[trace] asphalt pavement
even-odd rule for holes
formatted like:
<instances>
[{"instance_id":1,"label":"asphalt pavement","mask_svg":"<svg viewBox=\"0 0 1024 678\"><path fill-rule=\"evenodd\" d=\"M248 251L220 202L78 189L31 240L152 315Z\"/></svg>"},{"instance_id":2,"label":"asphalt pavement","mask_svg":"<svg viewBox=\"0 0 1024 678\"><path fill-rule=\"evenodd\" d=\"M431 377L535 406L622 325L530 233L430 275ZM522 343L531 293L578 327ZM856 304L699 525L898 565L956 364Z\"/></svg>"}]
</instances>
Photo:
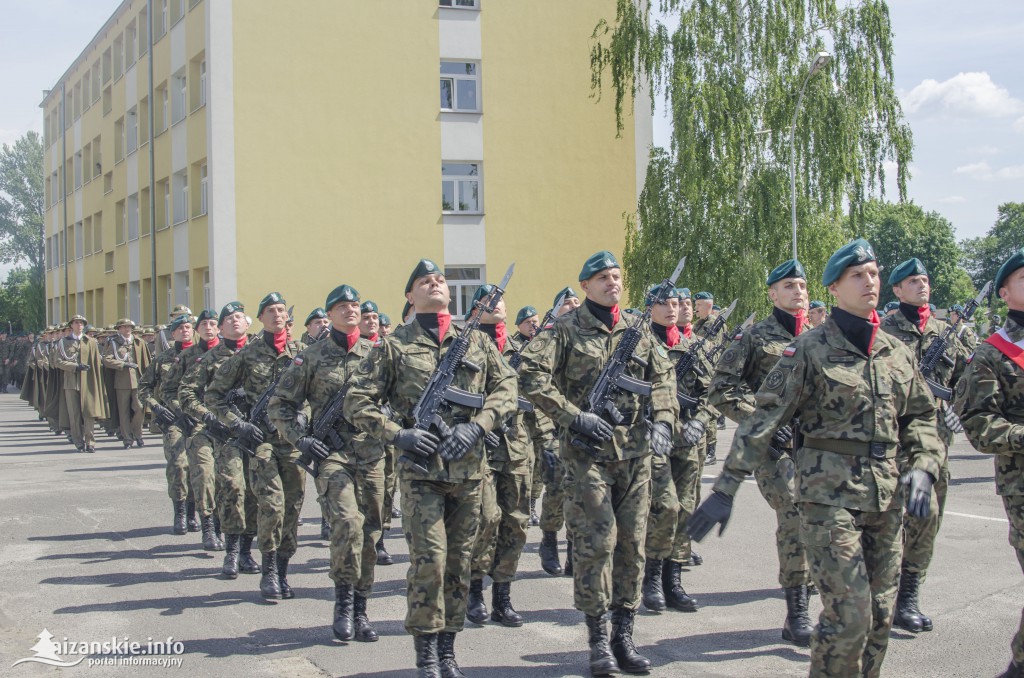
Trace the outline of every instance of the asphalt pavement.
<instances>
[{"instance_id":1,"label":"asphalt pavement","mask_svg":"<svg viewBox=\"0 0 1024 678\"><path fill-rule=\"evenodd\" d=\"M16 394L0 395L0 676L27 676L83 673L92 676L156 675L313 677L361 675L381 678L414 675L412 640L404 631L407 548L398 522L386 539L396 564L378 569L368 612L382 638L373 644L336 642L330 630L334 588L328 577L329 549L319 538L319 510L312 481L307 484L299 548L288 574L296 599L267 603L258 596L258 575L242 575L232 582L219 577L223 553L204 552L197 533L173 536L160 439L147 435L145 448L124 450L118 441L100 437L95 454L77 453L63 438L55 437ZM933 618L935 631L918 635L894 631L882 675L903 677L994 676L1005 668L1023 604L1020 567L1007 541L1007 521L994 488L992 459L975 451L961 435L951 451L952 484L937 552L922 595L922 609ZM634 636L642 652L653 661L652 676L796 676L808 673L808 651L780 640L785 604L777 582L773 515L750 481L739 494L732 520L723 538L710 537L697 547L705 562L684 572L684 587L700 601L698 613L639 614ZM540 529L533 527L512 591L514 604L527 620L521 629L471 625L456 638L457 659L470 678L536 677L588 675L586 634L582 614L573 609L571 579L544 574L537 555ZM139 642L145 650L149 639L166 643L148 655L130 654L121 643ZM55 655L38 639L45 629L61 645ZM719 433L719 449L727 451L733 427ZM47 658L49 662L80 663L64 668L20 659ZM705 492L720 466L706 469ZM79 643L112 643L112 647L83 648ZM819 598L812 598L812 618L820 611ZM163 661L166 666L149 666L143 661Z\"/></svg>"}]
</instances>

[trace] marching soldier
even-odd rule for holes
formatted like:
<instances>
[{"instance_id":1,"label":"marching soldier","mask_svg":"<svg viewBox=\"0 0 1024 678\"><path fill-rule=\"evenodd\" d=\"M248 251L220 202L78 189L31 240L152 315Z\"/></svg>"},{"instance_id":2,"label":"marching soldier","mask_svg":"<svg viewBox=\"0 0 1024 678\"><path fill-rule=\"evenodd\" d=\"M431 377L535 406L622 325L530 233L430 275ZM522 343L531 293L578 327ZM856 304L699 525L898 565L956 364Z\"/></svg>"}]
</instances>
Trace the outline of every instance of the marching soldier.
<instances>
[{"instance_id":1,"label":"marching soldier","mask_svg":"<svg viewBox=\"0 0 1024 678\"><path fill-rule=\"evenodd\" d=\"M413 637L420 676L460 675L454 649L455 633L463 630L472 546L480 521L481 487L484 469L484 436L513 414L516 406L515 375L501 357L493 341L481 333L471 333L464 365L455 372L453 386L483 398L480 409L455 404L439 413L450 435L442 440L432 432L416 427L411 415L426 385L458 333L448 312L450 292L441 268L427 258L419 262L406 283L405 294L416 316L409 323L398 328L360 363L344 405L344 417L372 437L394 445L423 467L402 466L399 476L404 528L410 553L410 566L407 577L408 609L404 626ZM378 404L388 402L398 421L387 418Z\"/></svg>"},{"instance_id":2,"label":"marching soldier","mask_svg":"<svg viewBox=\"0 0 1024 678\"><path fill-rule=\"evenodd\" d=\"M162 325L154 328L147 328L149 332L143 332L143 340L150 344L154 357L164 350L170 348L170 344L167 337L171 335L170 327ZM195 320L191 310L186 304L178 304L171 309L168 318L169 322L173 322L177 318L183 315L189 319L194 328Z\"/></svg>"},{"instance_id":3,"label":"marching soldier","mask_svg":"<svg viewBox=\"0 0 1024 678\"><path fill-rule=\"evenodd\" d=\"M517 333L512 337L513 344L522 347L539 331L540 320L537 310L532 306L525 306L517 312L516 323ZM529 513L529 526L537 526L541 522L536 510L536 503L543 490L543 481L542 456L539 451L534 456L534 464L532 472ZM513 352L517 349L509 348Z\"/></svg>"},{"instance_id":4,"label":"marching soldier","mask_svg":"<svg viewBox=\"0 0 1024 678\"><path fill-rule=\"evenodd\" d=\"M55 364L63 373L63 393L68 413L73 443L79 452L95 452L94 429L96 420L110 417L101 376L102 359L96 340L83 333L88 322L82 315L74 315L69 323L70 334L58 341Z\"/></svg>"},{"instance_id":5,"label":"marching soldier","mask_svg":"<svg viewBox=\"0 0 1024 678\"><path fill-rule=\"evenodd\" d=\"M689 530L695 539L702 539L715 524L726 525L732 510L732 499L745 477L768 459L772 438L796 416L800 421L801 447L795 458L796 489L802 537L824 608L812 635L810 676L879 676L886 651L893 615L901 550L903 505L915 516L927 517L932 484L940 472L933 399L910 351L895 338L877 330L880 322L875 308L880 288L878 268L871 246L860 238L835 251L826 265L821 281L837 299L831 315L822 328L801 334L785 350L756 393L757 409L742 422L735 434L732 451L711 495L690 519ZM899 456L906 458L902 480Z\"/></svg>"},{"instance_id":6,"label":"marching soldier","mask_svg":"<svg viewBox=\"0 0 1024 678\"><path fill-rule=\"evenodd\" d=\"M694 307L694 314L693 331L698 334L702 333L707 325L714 320L716 313L713 294L708 291L703 291L693 295ZM700 470L703 471L703 466L709 466L717 464L717 434L718 426L708 426L705 436L706 450L704 462ZM714 343L719 343L725 340L724 336L714 337ZM717 423L718 416L716 413L715 418Z\"/></svg>"},{"instance_id":7,"label":"marching soldier","mask_svg":"<svg viewBox=\"0 0 1024 678\"><path fill-rule=\"evenodd\" d=\"M115 333L109 340L106 352L103 356L103 364L114 373L113 388L115 392L119 426L122 442L126 449L131 447L133 443L140 448L144 446L142 431L144 408L139 396L139 383L142 373L148 368L150 361L149 348L140 338L133 336L134 322L127 318L119 320L114 326Z\"/></svg>"},{"instance_id":8,"label":"marching soldier","mask_svg":"<svg viewBox=\"0 0 1024 678\"><path fill-rule=\"evenodd\" d=\"M809 302L807 317L808 324L811 329L819 327L823 324L828 314L827 309L823 301L817 300L813 300Z\"/></svg>"},{"instance_id":9,"label":"marching soldier","mask_svg":"<svg viewBox=\"0 0 1024 678\"><path fill-rule=\"evenodd\" d=\"M956 388L955 409L959 414L966 434L972 445L980 452L993 455L996 492L1002 499L1009 524L1009 542L1024 570L1024 432L1024 307L1024 248L1013 253L999 269L994 282L994 290L1009 308L1005 326L979 344ZM1011 643L1012 659L1008 668L999 678L1024 678L1024 613L1022 621Z\"/></svg>"},{"instance_id":10,"label":"marching soldier","mask_svg":"<svg viewBox=\"0 0 1024 678\"><path fill-rule=\"evenodd\" d=\"M227 359L214 374L206 389L204 400L206 407L231 429L232 437L240 440L255 457L250 460L252 480L258 503L257 539L262 558L261 594L265 600L291 599L295 596L287 580L288 565L297 548L297 523L304 496L305 474L295 462L300 455L277 429L271 430L268 420L251 422L239 415L230 396L231 392L240 388L244 391L246 408L249 412L274 384L303 346L288 340L286 327L289 317L286 302L280 294L273 292L261 299L257 316L264 328L261 336Z\"/></svg>"},{"instance_id":11,"label":"marching soldier","mask_svg":"<svg viewBox=\"0 0 1024 678\"><path fill-rule=\"evenodd\" d=\"M957 336L969 354L976 349L978 341L974 330L969 326L962 323ZM955 304L948 309L948 317L951 324L957 323L963 315L964 311L963 305L959 304Z\"/></svg>"},{"instance_id":12,"label":"marching soldier","mask_svg":"<svg viewBox=\"0 0 1024 678\"><path fill-rule=\"evenodd\" d=\"M805 329L806 277L804 268L798 260L792 259L779 265L767 277L768 294L773 304L772 314L746 331L738 332L720 359L710 389L710 402L720 411L738 424L750 417L757 408L756 394L785 350ZM782 638L801 646L809 646L812 628L808 608L808 587L811 583L806 550L801 539L799 513L794 502L793 428L798 422L785 421L773 437L768 456L753 471L761 494L777 516L776 545L779 565L778 580L785 593L787 613L782 632Z\"/></svg>"},{"instance_id":13,"label":"marching soldier","mask_svg":"<svg viewBox=\"0 0 1024 678\"><path fill-rule=\"evenodd\" d=\"M320 336L323 329L329 326L330 322L324 309L320 307L316 307L306 318L304 324L306 329L300 339L303 344L308 346L312 344L315 338Z\"/></svg>"},{"instance_id":14,"label":"marching soldier","mask_svg":"<svg viewBox=\"0 0 1024 678\"><path fill-rule=\"evenodd\" d=\"M390 318L387 314L381 313L379 314L380 330L380 335L382 338L387 336L391 333L392 329L392 324Z\"/></svg>"},{"instance_id":15,"label":"marching soldier","mask_svg":"<svg viewBox=\"0 0 1024 678\"><path fill-rule=\"evenodd\" d=\"M651 451L666 455L671 450L673 426L678 414L673 374L666 350L652 342L649 334L642 336L635 353L647 366L630 363L626 369L633 378L650 382L653 390L649 402L654 424L644 416L647 403L631 392L618 393L615 404L624 417L622 424L614 427L597 414L587 411L586 396L629 325L620 316L618 304L622 293L621 269L613 254L604 250L590 257L584 264L578 278L587 297L583 306L556 319L551 331L545 331L528 344L523 353L520 382L523 393L564 431L562 454L573 482L566 518L574 545L574 599L576 608L584 612L589 633L591 674L600 675L624 670L631 673L646 672L651 662L637 652L632 637L633 622L640 598L646 523L650 505ZM572 439L592 441L593 451L572 444ZM608 609L612 612L611 648L606 627Z\"/></svg>"}]
</instances>

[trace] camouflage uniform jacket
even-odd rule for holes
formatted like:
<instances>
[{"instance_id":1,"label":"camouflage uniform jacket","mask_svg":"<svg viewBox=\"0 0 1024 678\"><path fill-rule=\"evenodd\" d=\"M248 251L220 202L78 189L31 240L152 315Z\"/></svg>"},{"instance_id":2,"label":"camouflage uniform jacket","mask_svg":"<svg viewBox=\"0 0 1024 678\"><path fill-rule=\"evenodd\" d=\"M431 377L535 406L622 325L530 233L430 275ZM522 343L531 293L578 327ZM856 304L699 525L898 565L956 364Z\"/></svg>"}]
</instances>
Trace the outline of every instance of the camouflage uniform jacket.
<instances>
[{"instance_id":1,"label":"camouflage uniform jacket","mask_svg":"<svg viewBox=\"0 0 1024 678\"><path fill-rule=\"evenodd\" d=\"M395 328L358 366L344 405L344 417L374 438L392 444L400 430L415 425L411 415L427 383L458 332L454 325L449 327L440 346L416 321ZM453 384L457 388L485 395L484 406L480 411L454 404L440 414L448 426L472 420L489 433L516 410L515 374L502 358L493 340L479 331L470 335L466 360L481 368L477 373L462 365L457 371ZM429 471L425 476L406 467L401 471L418 480L451 481L481 478L484 466L484 442L481 438L472 450L459 460L445 463L436 454L424 463ZM387 402L394 413L393 419L388 418L377 404L382 401Z\"/></svg>"},{"instance_id":2,"label":"camouflage uniform jacket","mask_svg":"<svg viewBox=\"0 0 1024 678\"><path fill-rule=\"evenodd\" d=\"M520 372L520 385L524 395L539 409L552 418L568 438L567 446L574 434L568 429L576 415L587 406L587 397L594 382L613 353L628 325L621 316L611 331L584 304L556 319L551 329L543 331L525 347ZM648 430L644 420L648 405L653 420L674 427L678 416L675 379L668 353L646 327L634 353L648 365L643 368L633 360L625 367L628 376L652 383L652 394L648 403L639 395L623 391L616 395L614 403L624 418L624 424L615 427L613 439L603 444L595 461L606 462L636 458L650 454Z\"/></svg>"},{"instance_id":3,"label":"camouflage uniform jacket","mask_svg":"<svg viewBox=\"0 0 1024 678\"><path fill-rule=\"evenodd\" d=\"M175 358L170 370L161 382L161 399L165 406L173 410L179 410L185 412L179 395L181 382L186 372L208 352L198 340L191 346L181 351ZM201 421L201 418L186 412L196 420Z\"/></svg>"},{"instance_id":4,"label":"camouflage uniform jacket","mask_svg":"<svg viewBox=\"0 0 1024 678\"><path fill-rule=\"evenodd\" d=\"M989 343L981 342L957 385L955 406L968 439L978 451L994 455L996 491L999 496L1024 495L1024 370ZM1011 343L1024 340L1024 327L1010 317L1004 326Z\"/></svg>"},{"instance_id":5,"label":"camouflage uniform jacket","mask_svg":"<svg viewBox=\"0 0 1024 678\"><path fill-rule=\"evenodd\" d=\"M536 422L536 409L530 412L520 408L517 397L517 407L510 417L496 427L495 432L499 437L501 441L497 448L487 448L488 461L508 463L514 466L519 466L525 464L533 459L532 450L532 440L537 431ZM506 361L516 352L516 347L511 340L506 340L504 347L500 352ZM528 418L532 419L533 425L527 425ZM518 378L515 386L518 397ZM502 424L506 427L506 431L501 432Z\"/></svg>"},{"instance_id":6,"label":"camouflage uniform jacket","mask_svg":"<svg viewBox=\"0 0 1024 678\"><path fill-rule=\"evenodd\" d=\"M967 352L969 354L976 349L978 342L977 335L971 327L961 323L957 336L963 345Z\"/></svg>"},{"instance_id":7,"label":"camouflage uniform jacket","mask_svg":"<svg viewBox=\"0 0 1024 678\"><path fill-rule=\"evenodd\" d=\"M938 479L942 444L937 438L934 401L910 351L898 339L878 331L868 358L846 338L832 316L817 330L801 334L785 351L756 393L757 410L740 423L727 462L713 489L733 496L748 473L768 459L768 447L777 428L798 416L804 441L796 456L796 500L872 512L886 511L901 506L900 475L896 457L900 448L909 468L924 470ZM869 443L873 446L876 457L868 456Z\"/></svg>"},{"instance_id":8,"label":"camouflage uniform jacket","mask_svg":"<svg viewBox=\"0 0 1024 678\"><path fill-rule=\"evenodd\" d=\"M144 372L139 384L139 394L140 400L151 408L157 405L165 405L162 400L162 385L166 377L174 366L175 360L180 352L176 344L172 344L169 348L163 351L150 362L149 366Z\"/></svg>"},{"instance_id":9,"label":"camouflage uniform jacket","mask_svg":"<svg viewBox=\"0 0 1024 678\"><path fill-rule=\"evenodd\" d=\"M918 361L922 359L934 340L938 339L950 326L945 321L932 317L927 321L924 333L902 313L898 312L882 320L881 329L900 340L913 352ZM969 353L958 337L954 333L944 355L950 361L940 358L930 377L940 385L954 388L964 371Z\"/></svg>"},{"instance_id":10,"label":"camouflage uniform jacket","mask_svg":"<svg viewBox=\"0 0 1024 678\"><path fill-rule=\"evenodd\" d=\"M246 395L246 409L250 410L290 363L304 346L294 341L287 342L284 351L279 354L262 339L250 339L243 349L228 358L214 374L206 388L204 399L205 405L229 428L242 419L230 401L230 393L233 389L242 388ZM265 437L268 442L283 441L282 437L276 438L264 430Z\"/></svg>"},{"instance_id":11,"label":"camouflage uniform jacket","mask_svg":"<svg viewBox=\"0 0 1024 678\"><path fill-rule=\"evenodd\" d=\"M309 432L306 423L312 423L340 390L346 387L361 361L369 355L374 343L366 338L360 338L350 351L328 336L305 349L285 371L269 405L268 414L275 425L293 445ZM331 459L344 463L374 463L384 455L383 441L357 429L341 416L335 421L333 428L338 434L342 444L339 448L332 445L330 440L323 441L332 450ZM309 412L297 417L308 401Z\"/></svg>"},{"instance_id":12,"label":"camouflage uniform jacket","mask_svg":"<svg viewBox=\"0 0 1024 678\"><path fill-rule=\"evenodd\" d=\"M702 351L694 368L684 375L682 383L677 382L677 389L681 389L687 395L699 401L696 411L681 409L677 420L675 440L677 445L682 445L682 432L684 423L691 419L697 419L707 427L719 416L711 407L709 401L709 388L714 367L707 359L707 351L713 350L713 344L705 342L705 351ZM667 351L672 367L673 379L675 375L675 366L699 339L686 337L681 334L679 342L671 348L661 342L659 337L652 332L652 338Z\"/></svg>"},{"instance_id":13,"label":"camouflage uniform jacket","mask_svg":"<svg viewBox=\"0 0 1024 678\"><path fill-rule=\"evenodd\" d=\"M218 369L233 355L243 349L230 348L222 338L215 347L199 354L193 354L187 357L183 355L181 362L183 369L178 388L178 401L184 413L200 421L211 411L205 404L204 399L206 389Z\"/></svg>"}]
</instances>

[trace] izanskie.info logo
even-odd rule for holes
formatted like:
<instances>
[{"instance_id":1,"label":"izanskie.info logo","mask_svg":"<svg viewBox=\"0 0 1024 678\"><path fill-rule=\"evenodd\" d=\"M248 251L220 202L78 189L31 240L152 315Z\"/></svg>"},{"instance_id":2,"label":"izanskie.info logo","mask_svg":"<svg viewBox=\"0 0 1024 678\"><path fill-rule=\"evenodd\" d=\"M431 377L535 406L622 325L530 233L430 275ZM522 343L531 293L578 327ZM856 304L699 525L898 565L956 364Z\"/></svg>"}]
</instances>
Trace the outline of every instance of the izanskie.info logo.
<instances>
[{"instance_id":1,"label":"izanskie.info logo","mask_svg":"<svg viewBox=\"0 0 1024 678\"><path fill-rule=\"evenodd\" d=\"M29 649L35 656L19 659L12 664L12 668L24 663L37 663L57 667L73 667L85 662L90 666L137 666L160 667L181 667L184 644L169 637L165 640L155 641L149 637L145 643L130 640L127 636L121 638L113 637L107 641L73 641L66 638L56 642L53 636L45 627L38 636L38 642ZM65 660L62 656L76 656L74 660Z\"/></svg>"}]
</instances>

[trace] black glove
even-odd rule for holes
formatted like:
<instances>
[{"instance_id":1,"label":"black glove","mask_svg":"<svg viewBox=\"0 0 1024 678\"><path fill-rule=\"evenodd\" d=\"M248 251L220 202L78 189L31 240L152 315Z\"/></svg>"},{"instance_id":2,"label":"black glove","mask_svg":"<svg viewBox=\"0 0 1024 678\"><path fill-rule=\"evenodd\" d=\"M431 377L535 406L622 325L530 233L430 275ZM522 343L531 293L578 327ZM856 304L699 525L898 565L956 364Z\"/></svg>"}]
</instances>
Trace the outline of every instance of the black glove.
<instances>
[{"instance_id":1,"label":"black glove","mask_svg":"<svg viewBox=\"0 0 1024 678\"><path fill-rule=\"evenodd\" d=\"M123 365L124 370L125 369L134 369L138 367L138 366L135 362L125 361Z\"/></svg>"},{"instance_id":2,"label":"black glove","mask_svg":"<svg viewBox=\"0 0 1024 678\"><path fill-rule=\"evenodd\" d=\"M784 425L773 434L772 441L776 446L784 446L793 439L793 429L788 425Z\"/></svg>"},{"instance_id":3,"label":"black glove","mask_svg":"<svg viewBox=\"0 0 1024 678\"><path fill-rule=\"evenodd\" d=\"M690 419L685 422L684 426L683 435L684 443L688 446L693 446L699 443L704 436L706 428L705 424L701 421L697 419Z\"/></svg>"},{"instance_id":4,"label":"black glove","mask_svg":"<svg viewBox=\"0 0 1024 678\"><path fill-rule=\"evenodd\" d=\"M242 438L250 440L254 445L258 445L264 442L264 436L261 430L254 424L239 419L232 428L232 434L237 438Z\"/></svg>"},{"instance_id":5,"label":"black glove","mask_svg":"<svg viewBox=\"0 0 1024 678\"><path fill-rule=\"evenodd\" d=\"M216 415L212 412L208 411L202 418L203 423L208 427L215 426L218 421L219 421Z\"/></svg>"},{"instance_id":6,"label":"black glove","mask_svg":"<svg viewBox=\"0 0 1024 678\"><path fill-rule=\"evenodd\" d=\"M86 372L90 370L91 369L90 365L86 364L78 364L77 367L77 371L80 372Z\"/></svg>"},{"instance_id":7,"label":"black glove","mask_svg":"<svg viewBox=\"0 0 1024 678\"><path fill-rule=\"evenodd\" d=\"M484 436L484 429L478 424L473 422L456 424L452 429L450 435L440 442L437 448L438 454L447 461L456 461L465 456L480 438Z\"/></svg>"},{"instance_id":8,"label":"black glove","mask_svg":"<svg viewBox=\"0 0 1024 678\"><path fill-rule=\"evenodd\" d=\"M400 430L395 439L394 445L398 448L425 458L434 453L440 441L438 437L431 432L415 428L409 428Z\"/></svg>"},{"instance_id":9,"label":"black glove","mask_svg":"<svg viewBox=\"0 0 1024 678\"><path fill-rule=\"evenodd\" d=\"M691 516L687 523L687 532L694 541L700 542L716 524L720 524L719 537L723 533L731 514L733 502L733 498L725 493L714 491Z\"/></svg>"},{"instance_id":10,"label":"black glove","mask_svg":"<svg viewBox=\"0 0 1024 678\"><path fill-rule=\"evenodd\" d=\"M924 519L930 515L930 502L933 483L932 477L924 470L911 470L902 477L901 482L908 487L907 512L912 517Z\"/></svg>"},{"instance_id":11,"label":"black glove","mask_svg":"<svg viewBox=\"0 0 1024 678\"><path fill-rule=\"evenodd\" d=\"M594 440L602 442L611 441L614 429L609 423L596 414L588 412L579 412L569 426L572 430L582 434Z\"/></svg>"},{"instance_id":12,"label":"black glove","mask_svg":"<svg viewBox=\"0 0 1024 678\"><path fill-rule=\"evenodd\" d=\"M557 469L561 462L557 452L553 449L546 448L542 450L542 460L543 482L546 484L555 484Z\"/></svg>"},{"instance_id":13,"label":"black glove","mask_svg":"<svg viewBox=\"0 0 1024 678\"><path fill-rule=\"evenodd\" d=\"M670 453L672 448L672 433L671 428L666 422L654 422L651 427L650 432L650 446L653 453L659 457L663 457Z\"/></svg>"},{"instance_id":14,"label":"black glove","mask_svg":"<svg viewBox=\"0 0 1024 678\"><path fill-rule=\"evenodd\" d=\"M485 445L490 449L496 449L500 446L501 440L499 434L493 431L487 433L484 437Z\"/></svg>"},{"instance_id":15,"label":"black glove","mask_svg":"<svg viewBox=\"0 0 1024 678\"><path fill-rule=\"evenodd\" d=\"M297 449L305 455L310 455L322 461L330 455L330 451L322 441L312 436L304 436L296 442Z\"/></svg>"},{"instance_id":16,"label":"black glove","mask_svg":"<svg viewBox=\"0 0 1024 678\"><path fill-rule=\"evenodd\" d=\"M157 404L153 408L156 420L161 426L169 426L175 423L176 417L172 411L161 405Z\"/></svg>"}]
</instances>

